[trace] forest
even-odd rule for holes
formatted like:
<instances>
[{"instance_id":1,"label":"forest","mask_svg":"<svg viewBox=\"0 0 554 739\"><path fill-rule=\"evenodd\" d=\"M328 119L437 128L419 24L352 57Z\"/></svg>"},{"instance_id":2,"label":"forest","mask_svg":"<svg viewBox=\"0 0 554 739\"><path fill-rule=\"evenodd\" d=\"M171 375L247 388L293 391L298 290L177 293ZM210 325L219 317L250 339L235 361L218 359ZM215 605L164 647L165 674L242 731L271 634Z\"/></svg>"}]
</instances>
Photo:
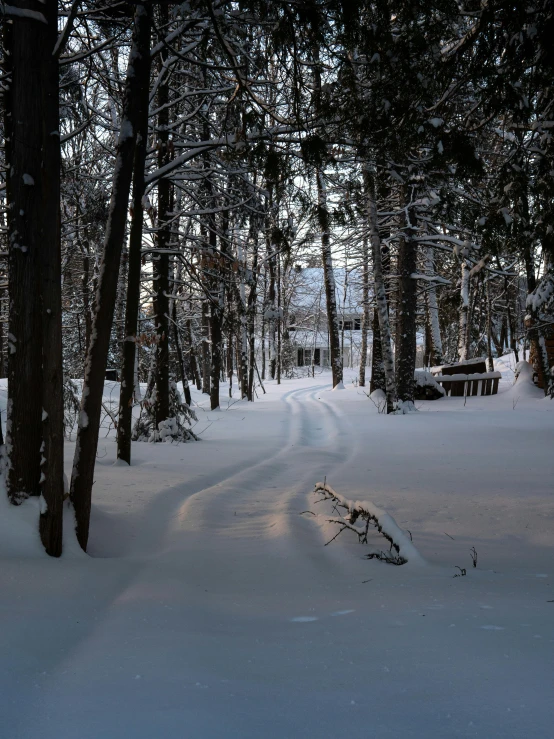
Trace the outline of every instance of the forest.
<instances>
[{"instance_id":1,"label":"forest","mask_svg":"<svg viewBox=\"0 0 554 739\"><path fill-rule=\"evenodd\" d=\"M552 561L552 420L554 372L554 7L549 0L255 0L2 0L0 60L0 533L0 558L17 568L6 580L7 619L22 622L7 662L7 683L40 645L26 647L27 617L10 610L22 593L31 610L83 608L81 624L91 619L92 597L109 602L159 587L141 611L171 601L171 568L202 560L201 572L185 574L180 609L189 598L198 605L190 631L205 634L213 675L190 685L219 680L217 609L196 601L214 582L243 605L224 612L232 624L267 572L267 598L287 593L296 605L307 595L287 561L294 556L316 602L339 621L363 608L340 585L339 566L382 583L396 605L401 572L411 568L410 600L448 593L474 574L475 594L460 609L491 597L495 570L511 570L496 607L502 611L522 577L543 596ZM374 729L352 728L358 698L348 699L325 730L327 690L343 690L339 671L328 686L304 652L298 669L311 662L311 696L323 714L305 718L298 688L287 694L285 672L272 677L280 710L293 701L291 716L272 720L272 703L246 668L235 688L245 705L224 697L212 717L206 689L200 721L192 707L161 709L168 686L134 719L125 688L114 682L128 708L109 703L104 727L86 718L82 734L72 732L97 695L72 702L73 719L53 718L37 697L44 720L23 726L8 712L6 737L185 737L166 711L191 719L191 737L418 736L507 736L506 707L496 705L501 688L488 695L492 716L461 681L463 719L445 728L450 696L429 724L411 703L393 719L396 698L387 693ZM530 725L521 711L510 736L547 736L548 662L554 635L542 610L536 616L546 650L539 658L520 641L517 673L539 669L526 705L538 700ZM514 538L533 552L525 577L508 553ZM494 680L515 703L520 699L493 652ZM476 669L461 641L456 648L464 676ZM382 541L361 563L357 544L367 545L370 532ZM233 590L232 558L246 578ZM463 538L463 559L443 548ZM252 632L262 642L271 630L257 621ZM449 562L449 576L420 574ZM124 626L112 624L111 639L127 638ZM518 600L515 619L534 620ZM510 628L486 623L488 638ZM121 493L142 484L145 499ZM177 661L169 670L171 686L181 677ZM313 487L330 513L314 508ZM256 536L268 542L267 569ZM399 684L417 692L415 673ZM166 574L156 587L154 560ZM295 624L319 620L310 615L288 619ZM320 578L327 562L332 585ZM423 643L435 643L430 623ZM53 644L65 643L56 626ZM491 560L480 570L483 549ZM234 637L246 639L244 623Z\"/></svg>"}]
</instances>

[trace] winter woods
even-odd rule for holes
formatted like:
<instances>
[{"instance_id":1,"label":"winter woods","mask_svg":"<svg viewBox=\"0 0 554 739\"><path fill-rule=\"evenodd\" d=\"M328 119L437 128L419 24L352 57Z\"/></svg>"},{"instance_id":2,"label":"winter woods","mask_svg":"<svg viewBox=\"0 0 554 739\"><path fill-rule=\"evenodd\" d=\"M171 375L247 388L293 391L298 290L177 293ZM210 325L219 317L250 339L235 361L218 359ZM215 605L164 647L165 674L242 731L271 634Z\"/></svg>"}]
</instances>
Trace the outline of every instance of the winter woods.
<instances>
[{"instance_id":1,"label":"winter woods","mask_svg":"<svg viewBox=\"0 0 554 739\"><path fill-rule=\"evenodd\" d=\"M388 413L414 409L414 368L514 352L532 360L546 395L553 393L551 344L554 294L553 15L551 3L385 2L314 0L308 2L62 3L16 1L3 7L2 100L0 370L9 380L3 463L9 498L15 506L29 496L42 496L41 537L48 553L59 557L62 547L64 409L71 407L74 378L81 396L69 497L75 511L79 543L86 550L99 429L105 410L103 391L107 369L121 382L118 407L110 411L117 426L119 459L132 463L132 440L194 440L189 385L197 385L215 410L224 400L222 387L250 402L264 392L263 383L330 366L333 386L341 386L344 365L360 365L360 384L385 393Z\"/></svg>"}]
</instances>

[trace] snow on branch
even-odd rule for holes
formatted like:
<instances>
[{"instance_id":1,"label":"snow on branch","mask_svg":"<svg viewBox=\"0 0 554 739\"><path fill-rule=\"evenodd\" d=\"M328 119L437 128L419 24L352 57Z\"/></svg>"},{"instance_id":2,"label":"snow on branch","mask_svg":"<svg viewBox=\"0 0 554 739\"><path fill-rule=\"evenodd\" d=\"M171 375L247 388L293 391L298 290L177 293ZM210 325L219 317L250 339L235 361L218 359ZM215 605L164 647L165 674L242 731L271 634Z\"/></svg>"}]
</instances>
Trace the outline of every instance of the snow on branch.
<instances>
[{"instance_id":1,"label":"snow on branch","mask_svg":"<svg viewBox=\"0 0 554 739\"><path fill-rule=\"evenodd\" d=\"M47 24L44 14L40 12L8 5L3 5L3 13L8 16L38 21L42 23Z\"/></svg>"},{"instance_id":2,"label":"snow on branch","mask_svg":"<svg viewBox=\"0 0 554 739\"><path fill-rule=\"evenodd\" d=\"M386 554L382 552L367 554L368 558L378 558L393 564L400 565L410 562L424 563L423 559L413 544L408 534L400 528L392 516L384 510L379 508L370 502L354 501L348 499L336 491L325 482L317 482L313 491L323 495L323 499L334 501L336 509L341 508L347 511L347 515L327 518L329 522L338 524L342 527L333 539L346 529L352 530L357 534L361 543L366 543L369 530L371 526L384 536L390 544L390 553ZM356 526L358 519L366 522L363 526Z\"/></svg>"},{"instance_id":3,"label":"snow on branch","mask_svg":"<svg viewBox=\"0 0 554 739\"><path fill-rule=\"evenodd\" d=\"M536 287L527 297L526 306L531 312L536 313L542 309L554 296L554 270L551 269L545 274Z\"/></svg>"},{"instance_id":4,"label":"snow on branch","mask_svg":"<svg viewBox=\"0 0 554 739\"><path fill-rule=\"evenodd\" d=\"M451 281L438 275L429 275L417 273L413 273L409 275L411 279L427 281L427 282L447 285L451 285Z\"/></svg>"}]
</instances>

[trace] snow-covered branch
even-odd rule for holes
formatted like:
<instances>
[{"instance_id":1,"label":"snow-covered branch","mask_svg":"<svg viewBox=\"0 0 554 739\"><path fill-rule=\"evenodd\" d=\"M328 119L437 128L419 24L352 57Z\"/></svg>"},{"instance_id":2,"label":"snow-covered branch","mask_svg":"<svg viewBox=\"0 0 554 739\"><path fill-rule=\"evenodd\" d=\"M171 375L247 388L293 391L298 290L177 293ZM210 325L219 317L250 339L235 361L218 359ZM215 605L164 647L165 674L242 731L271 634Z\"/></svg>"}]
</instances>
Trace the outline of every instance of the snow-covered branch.
<instances>
[{"instance_id":1,"label":"snow-covered branch","mask_svg":"<svg viewBox=\"0 0 554 739\"><path fill-rule=\"evenodd\" d=\"M325 482L317 482L313 491L321 494L327 499L332 500L337 508L345 509L348 513L343 517L332 517L327 520L333 523L337 523L357 533L361 542L366 543L369 529L371 525L389 541L391 549L396 553L386 560L399 565L409 562L423 564L423 559L413 544L408 534L400 528L392 516L384 510L367 501L354 501L349 499L337 492ZM366 526L360 527L354 525L358 519L364 520Z\"/></svg>"}]
</instances>

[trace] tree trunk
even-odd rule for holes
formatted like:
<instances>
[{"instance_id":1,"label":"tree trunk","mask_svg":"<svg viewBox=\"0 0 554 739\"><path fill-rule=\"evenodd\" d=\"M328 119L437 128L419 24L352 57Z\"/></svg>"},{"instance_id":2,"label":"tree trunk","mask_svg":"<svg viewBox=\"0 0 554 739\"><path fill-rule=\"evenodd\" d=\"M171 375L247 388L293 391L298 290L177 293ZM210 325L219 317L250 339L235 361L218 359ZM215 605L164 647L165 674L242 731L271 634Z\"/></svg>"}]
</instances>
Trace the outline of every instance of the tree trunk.
<instances>
[{"instance_id":1,"label":"tree trunk","mask_svg":"<svg viewBox=\"0 0 554 739\"><path fill-rule=\"evenodd\" d=\"M173 300L172 319L174 334L174 340L178 358L178 362L180 370L184 396L186 404L190 407L192 403L191 393L187 377L182 350L177 321L177 301Z\"/></svg>"},{"instance_id":2,"label":"tree trunk","mask_svg":"<svg viewBox=\"0 0 554 739\"><path fill-rule=\"evenodd\" d=\"M117 458L125 461L131 465L132 412L135 393L135 369L137 354L136 340L137 336L140 295L142 237L144 216L143 208L145 161L147 149L150 65L150 55L147 56L143 71L144 76L136 102L137 108L137 136L134 157L133 178L132 215L129 244L128 265L128 277L124 335L117 438ZM150 46L150 27L151 21L150 8L147 6L148 42Z\"/></svg>"},{"instance_id":3,"label":"tree trunk","mask_svg":"<svg viewBox=\"0 0 554 739\"><path fill-rule=\"evenodd\" d=\"M366 372L368 341L368 333L370 317L369 298L369 259L367 238L364 237L362 255L362 298L363 312L361 330L361 347L360 352L359 385L365 388L366 380Z\"/></svg>"},{"instance_id":4,"label":"tree trunk","mask_svg":"<svg viewBox=\"0 0 554 739\"><path fill-rule=\"evenodd\" d=\"M149 68L149 46L150 24L147 9L142 5L138 5L135 12L132 44L126 76L121 125L117 147L111 198L98 280L97 297L94 308L91 341L86 363L82 398L71 483L71 497L75 510L77 525L77 537L82 549L87 550L93 478L98 439L106 365L116 297L119 267L127 217L127 211L132 175L136 133L140 125L137 116L137 101L140 97L141 87L147 77L144 70Z\"/></svg>"},{"instance_id":5,"label":"tree trunk","mask_svg":"<svg viewBox=\"0 0 554 739\"><path fill-rule=\"evenodd\" d=\"M42 542L48 554L59 557L62 552L64 478L64 420L63 397L62 323L60 216L60 147L59 136L51 134L59 130L59 69L57 57L52 53L57 41L58 10L56 0L46 0L43 10L48 23L47 56L43 62L44 86L41 91L45 99L43 120L42 179L43 185L42 204L44 216L41 249L42 366L42 404L43 434L41 468L42 494L45 504L40 516L39 529Z\"/></svg>"},{"instance_id":6,"label":"tree trunk","mask_svg":"<svg viewBox=\"0 0 554 739\"><path fill-rule=\"evenodd\" d=\"M192 331L191 320L187 320L185 324L185 335L189 348L189 362L192 375L195 385L196 383L197 390L202 391L202 382L198 365L195 346L194 345L194 340Z\"/></svg>"},{"instance_id":7,"label":"tree trunk","mask_svg":"<svg viewBox=\"0 0 554 739\"><path fill-rule=\"evenodd\" d=\"M223 273L225 267L223 261L227 252L229 221L228 211L224 211L222 215L222 223L219 254L217 250L217 236L215 215L210 216L210 239L212 258L212 276L210 281L211 311L210 319L212 348L211 357L211 372L210 405L212 411L220 407L220 383L223 361L223 323L225 296Z\"/></svg>"},{"instance_id":8,"label":"tree trunk","mask_svg":"<svg viewBox=\"0 0 554 739\"><path fill-rule=\"evenodd\" d=\"M429 366L442 365L444 361L443 356L442 341L440 332L439 315L437 300L436 289L432 282L426 294L427 322L429 330ZM432 277L435 273L433 251L432 247L427 248L426 263L426 274Z\"/></svg>"},{"instance_id":9,"label":"tree trunk","mask_svg":"<svg viewBox=\"0 0 554 739\"><path fill-rule=\"evenodd\" d=\"M373 335L372 348L372 367L370 385L370 394L377 390L381 390L386 393L386 382L383 358L378 311L376 307L373 313L372 330Z\"/></svg>"},{"instance_id":10,"label":"tree trunk","mask_svg":"<svg viewBox=\"0 0 554 739\"><path fill-rule=\"evenodd\" d=\"M89 244L87 239L85 239L84 247L83 260L82 291L84 320L85 324L85 343L83 356L85 359L89 348L91 333L91 317L89 293L90 265Z\"/></svg>"},{"instance_id":11,"label":"tree trunk","mask_svg":"<svg viewBox=\"0 0 554 739\"><path fill-rule=\"evenodd\" d=\"M385 376L387 413L393 413L396 409L397 401L391 333L382 260L381 243L379 234L375 193L375 185L373 176L366 167L364 171L364 185L367 204L367 216L372 252L374 275L374 289L379 323L384 374Z\"/></svg>"},{"instance_id":12,"label":"tree trunk","mask_svg":"<svg viewBox=\"0 0 554 739\"><path fill-rule=\"evenodd\" d=\"M40 514L39 529L42 542L48 554L58 557L62 551L63 461L63 395L61 290L60 211L59 71L57 56L53 53L58 37L58 9L55 0L45 0L40 9L44 21L16 16L5 26L6 70L10 78L5 104L9 257L9 282L8 429L9 466L8 471L8 492L13 503L19 503L29 495L42 495L45 502Z\"/></svg>"},{"instance_id":13,"label":"tree trunk","mask_svg":"<svg viewBox=\"0 0 554 739\"><path fill-rule=\"evenodd\" d=\"M247 399L252 402L254 399L254 380L255 364L256 360L255 355L255 323L257 298L258 246L258 239L257 220L255 216L251 216L250 235L250 239L252 243L253 254L252 261L252 280L248 298L247 313L247 325L249 356L248 367Z\"/></svg>"},{"instance_id":14,"label":"tree trunk","mask_svg":"<svg viewBox=\"0 0 554 739\"><path fill-rule=\"evenodd\" d=\"M458 351L459 361L463 361L467 359L467 344L468 322L469 301L470 279L469 275L471 267L464 258L462 264L460 299L459 331L458 342Z\"/></svg>"},{"instance_id":15,"label":"tree trunk","mask_svg":"<svg viewBox=\"0 0 554 739\"><path fill-rule=\"evenodd\" d=\"M155 317L156 347L155 380L156 388L154 412L156 428L169 417L169 328L168 320L169 306L169 257L167 253L171 234L171 181L163 176L158 183L157 247L159 251L153 258L153 277L155 297L153 303ZM163 167L170 160L169 147L169 81L166 66L168 51L165 46L160 53L160 74L162 78L157 91L158 121L158 168ZM163 38L169 17L168 6L162 4L159 8L160 33Z\"/></svg>"},{"instance_id":16,"label":"tree trunk","mask_svg":"<svg viewBox=\"0 0 554 739\"><path fill-rule=\"evenodd\" d=\"M42 323L40 295L41 246L46 222L43 199L49 197L45 189L48 175L55 177L55 173L44 173L42 157L47 110L50 94L49 56L52 59L52 18L48 23L16 16L4 24L4 61L9 82L5 102L7 219L9 249L8 258L9 305L8 328L8 382L7 445L9 452L7 487L11 503L18 504L31 495L40 495L40 463L42 399ZM49 216L57 221L58 204ZM15 4L18 9L25 7L26 3L20 0ZM58 130L60 124L56 121L51 130ZM51 15L50 1L46 7Z\"/></svg>"},{"instance_id":17,"label":"tree trunk","mask_svg":"<svg viewBox=\"0 0 554 739\"><path fill-rule=\"evenodd\" d=\"M490 279L487 279L486 284L486 319L487 341L487 368L489 372L494 372L494 364L492 354L492 313L490 291Z\"/></svg>"},{"instance_id":18,"label":"tree trunk","mask_svg":"<svg viewBox=\"0 0 554 739\"><path fill-rule=\"evenodd\" d=\"M210 382L211 378L210 373L211 366L210 337L210 309L208 300L205 297L202 302L202 389L202 393L210 395ZM206 266L202 266L202 274L205 275ZM206 260L204 256L201 263L205 265Z\"/></svg>"},{"instance_id":19,"label":"tree trunk","mask_svg":"<svg viewBox=\"0 0 554 739\"><path fill-rule=\"evenodd\" d=\"M407 192L405 196L406 220L405 228L400 239L398 257L398 300L397 304L398 316L397 360L396 364L397 374L397 388L399 402L413 405L415 397L415 381L414 377L416 360L417 287L417 281L411 275L417 272L417 246L413 236L416 223L416 217L413 209L409 209L408 196Z\"/></svg>"},{"instance_id":20,"label":"tree trunk","mask_svg":"<svg viewBox=\"0 0 554 739\"><path fill-rule=\"evenodd\" d=\"M331 367L333 388L342 383L343 377L342 357L340 351L340 341L336 299L336 291L330 241L329 220L327 205L326 187L323 173L318 168L316 172L318 196L318 214L321 233L321 239L323 270L326 298Z\"/></svg>"}]
</instances>

